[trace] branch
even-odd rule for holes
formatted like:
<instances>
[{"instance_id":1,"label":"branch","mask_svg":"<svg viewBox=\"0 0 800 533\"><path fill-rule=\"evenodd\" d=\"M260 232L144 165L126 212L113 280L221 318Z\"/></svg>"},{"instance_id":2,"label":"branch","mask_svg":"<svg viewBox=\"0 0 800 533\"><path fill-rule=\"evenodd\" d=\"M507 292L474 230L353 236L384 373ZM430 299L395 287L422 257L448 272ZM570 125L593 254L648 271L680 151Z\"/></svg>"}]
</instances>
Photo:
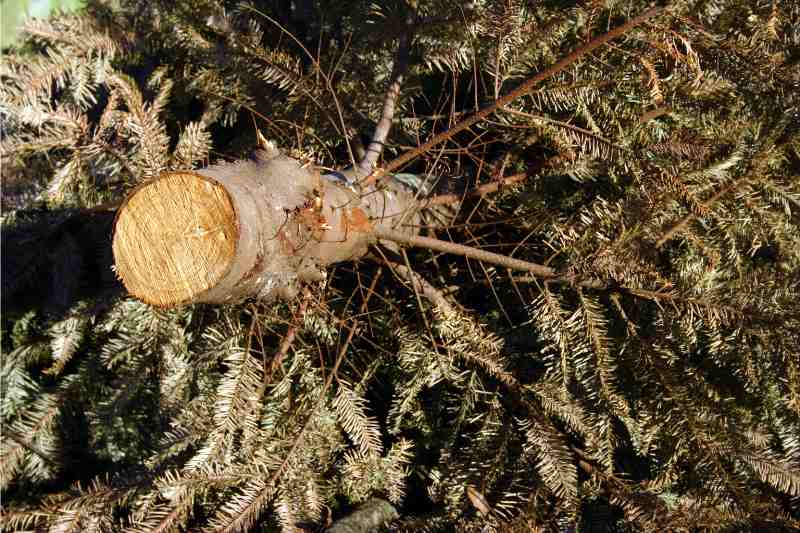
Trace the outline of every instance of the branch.
<instances>
[{"instance_id":1,"label":"branch","mask_svg":"<svg viewBox=\"0 0 800 533\"><path fill-rule=\"evenodd\" d=\"M652 120L666 114L668 114L673 111L670 107L666 106L662 106L648 111L642 114L639 119L639 124L644 124L651 120Z\"/></svg>"},{"instance_id":2,"label":"branch","mask_svg":"<svg viewBox=\"0 0 800 533\"><path fill-rule=\"evenodd\" d=\"M239 531L241 525L246 523L246 517L252 513L258 513L269 500L280 477L284 473L295 453L303 444L306 432L314 415L323 404L334 379L358 327L358 321L354 318L346 339L339 351L333 367L327 377L316 403L305 418L299 431L296 435L291 446L284 459L264 486L245 508L239 512L237 517L224 528L219 528L220 532ZM380 272L373 279L357 316L363 315L372 296L379 277Z\"/></svg>"},{"instance_id":3,"label":"branch","mask_svg":"<svg viewBox=\"0 0 800 533\"><path fill-rule=\"evenodd\" d=\"M318 75L322 77L331 96L337 112L342 134L345 138L348 154L354 167L356 165L355 160L349 140L347 136L347 128L342 111L342 107L332 83L331 76L326 74L319 61L293 33L287 29L276 20L254 7L244 4L243 7L252 11L267 20L274 25L296 43L309 59L314 66Z\"/></svg>"},{"instance_id":4,"label":"branch","mask_svg":"<svg viewBox=\"0 0 800 533\"><path fill-rule=\"evenodd\" d=\"M375 128L371 141L366 149L366 153L359 163L358 168L363 175L369 174L375 166L382 152L393 121L396 103L398 99L405 72L408 67L410 46L412 38L408 32L404 32L399 39L398 49L395 58L390 83L384 99L381 117Z\"/></svg>"},{"instance_id":5,"label":"branch","mask_svg":"<svg viewBox=\"0 0 800 533\"><path fill-rule=\"evenodd\" d=\"M350 514L336 521L327 531L327 533L367 533L372 531L376 531L387 523L399 518L399 514L393 505L389 502L385 500L377 498L373 498L363 503L354 511Z\"/></svg>"},{"instance_id":6,"label":"branch","mask_svg":"<svg viewBox=\"0 0 800 533\"><path fill-rule=\"evenodd\" d=\"M307 289L303 291L303 295L295 315L296 322L290 326L279 348L275 353L269 366L264 361L264 369L265 375L261 386L259 390L258 399L262 397L266 388L267 384L271 382L272 376L277 368L280 367L283 361L294 341L298 330L300 326L299 322L303 319L309 302L311 299L311 293Z\"/></svg>"},{"instance_id":7,"label":"branch","mask_svg":"<svg viewBox=\"0 0 800 533\"><path fill-rule=\"evenodd\" d=\"M637 297L654 301L681 301L687 303L710 308L716 307L713 303L709 303L699 299L681 297L671 292L662 292L645 289L627 287L590 278L580 279L574 274L564 274L551 267L546 266L467 246L422 236L415 236L388 229L381 228L376 230L377 238L442 252L457 255L500 266L512 270L529 272L537 278L545 280L551 283L567 284L595 290L617 291Z\"/></svg>"},{"instance_id":8,"label":"branch","mask_svg":"<svg viewBox=\"0 0 800 533\"><path fill-rule=\"evenodd\" d=\"M695 212L690 212L680 219L679 221L672 225L656 243L656 248L659 249L667 242L671 240L675 235L689 224L697 216ZM737 188L743 182L751 177L748 175L732 181L717 192L705 202L700 205L699 212L705 212L724 196Z\"/></svg>"},{"instance_id":9,"label":"branch","mask_svg":"<svg viewBox=\"0 0 800 533\"><path fill-rule=\"evenodd\" d=\"M529 272L542 279L554 279L560 277L556 270L550 267L529 262L483 250L450 242L422 236L415 236L388 229L377 229L376 236L380 239L384 239L413 246L420 247L470 258L504 267L509 269Z\"/></svg>"},{"instance_id":10,"label":"branch","mask_svg":"<svg viewBox=\"0 0 800 533\"><path fill-rule=\"evenodd\" d=\"M760 181L759 178L763 178L763 174L768 161L768 153L778 153L787 141L777 143L777 139L785 130L789 120L785 117L761 142L761 149L752 157L749 171L737 178L732 180L699 206L699 209L688 213L677 222L668 228L664 235L657 241L655 247L659 249L698 216L697 212L705 213L720 200L728 194L737 191L739 187L751 181ZM790 116L787 112L786 117Z\"/></svg>"},{"instance_id":11,"label":"branch","mask_svg":"<svg viewBox=\"0 0 800 533\"><path fill-rule=\"evenodd\" d=\"M410 268L405 264L387 259L386 262L395 272L407 280L412 286L412 288L417 287L422 295L430 302L439 308L442 313L446 315L450 315L454 313L455 309L447 300L443 293L421 275Z\"/></svg>"},{"instance_id":12,"label":"branch","mask_svg":"<svg viewBox=\"0 0 800 533\"><path fill-rule=\"evenodd\" d=\"M36 447L30 443L31 437L27 438L8 428L9 427L4 427L4 435L26 450L37 456L45 462L52 466L57 467L61 466L57 462Z\"/></svg>"},{"instance_id":13,"label":"branch","mask_svg":"<svg viewBox=\"0 0 800 533\"><path fill-rule=\"evenodd\" d=\"M471 190L461 193L443 194L420 200L423 207L428 207L440 205L447 205L460 202L467 198L471 197L482 196L500 190L502 187L519 183L531 177L544 168L552 167L558 162L566 158L566 154L559 154L537 164L532 165L528 170L492 181L479 186Z\"/></svg>"},{"instance_id":14,"label":"branch","mask_svg":"<svg viewBox=\"0 0 800 533\"><path fill-rule=\"evenodd\" d=\"M614 142L591 131L569 123L522 111L509 107L505 107L501 110L510 114L533 120L538 120L560 128L567 129L572 131L592 138L615 149L622 150L624 149L614 143Z\"/></svg>"},{"instance_id":15,"label":"branch","mask_svg":"<svg viewBox=\"0 0 800 533\"><path fill-rule=\"evenodd\" d=\"M446 131L438 134L428 141L417 148L406 153L390 162L386 167L374 171L364 179L362 185L369 185L381 179L385 179L393 171L401 167L435 146L448 140L456 134L470 127L491 115L500 108L528 93L539 83L559 72L586 55L610 41L619 37L632 28L657 15L664 11L664 7L654 7L624 24L594 39L590 42L574 51L543 71L530 78L517 88Z\"/></svg>"}]
</instances>

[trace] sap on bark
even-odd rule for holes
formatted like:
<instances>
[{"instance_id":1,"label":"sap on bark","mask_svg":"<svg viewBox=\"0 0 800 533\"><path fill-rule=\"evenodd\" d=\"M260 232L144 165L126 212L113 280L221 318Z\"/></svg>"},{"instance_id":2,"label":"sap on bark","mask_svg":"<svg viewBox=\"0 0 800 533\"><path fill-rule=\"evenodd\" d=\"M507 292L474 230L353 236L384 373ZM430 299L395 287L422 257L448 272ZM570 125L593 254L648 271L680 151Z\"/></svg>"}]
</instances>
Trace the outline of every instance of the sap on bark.
<instances>
[{"instance_id":1,"label":"sap on bark","mask_svg":"<svg viewBox=\"0 0 800 533\"><path fill-rule=\"evenodd\" d=\"M230 303L253 297L261 298L292 297L301 283L323 279L328 264L360 258L374 240L376 231L415 221L413 194L398 184L360 192L343 182L324 178L315 170L273 149L257 151L252 159L212 166L198 171L168 172L134 190L119 208L114 228L113 247L117 275L132 295L150 304L166 307L195 302Z\"/></svg>"}]
</instances>

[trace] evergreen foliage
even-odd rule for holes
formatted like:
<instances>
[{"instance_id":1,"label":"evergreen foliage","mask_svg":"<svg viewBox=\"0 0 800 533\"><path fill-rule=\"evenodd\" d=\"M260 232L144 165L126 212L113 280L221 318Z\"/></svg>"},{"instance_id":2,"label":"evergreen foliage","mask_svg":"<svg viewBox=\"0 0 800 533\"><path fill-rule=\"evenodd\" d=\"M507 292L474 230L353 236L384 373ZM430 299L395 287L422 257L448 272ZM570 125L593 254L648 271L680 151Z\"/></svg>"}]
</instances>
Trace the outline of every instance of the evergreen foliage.
<instances>
[{"instance_id":1,"label":"evergreen foliage","mask_svg":"<svg viewBox=\"0 0 800 533\"><path fill-rule=\"evenodd\" d=\"M123 295L108 268L109 209L136 185L163 172L244 157L262 132L295 158L331 169L351 166L379 121L399 42L412 37L408 66L384 159L412 150L597 36L649 8L646 2L410 1L89 1L83 12L27 22L24 42L2 58L3 282L0 486L4 502L0 523L5 530L114 531L257 531L319 529L378 496L399 510L392 526L402 530L730 530L800 528L800 7L790 2L756 0L674 1L667 10L545 80L532 91L414 160L404 172L441 177L440 192L474 188L523 174L493 194L473 195L430 214L429 235L555 268L548 281L476 260L431 251L376 248L368 260L337 265L320 286L309 286L296 301L157 309Z\"/></svg>"}]
</instances>

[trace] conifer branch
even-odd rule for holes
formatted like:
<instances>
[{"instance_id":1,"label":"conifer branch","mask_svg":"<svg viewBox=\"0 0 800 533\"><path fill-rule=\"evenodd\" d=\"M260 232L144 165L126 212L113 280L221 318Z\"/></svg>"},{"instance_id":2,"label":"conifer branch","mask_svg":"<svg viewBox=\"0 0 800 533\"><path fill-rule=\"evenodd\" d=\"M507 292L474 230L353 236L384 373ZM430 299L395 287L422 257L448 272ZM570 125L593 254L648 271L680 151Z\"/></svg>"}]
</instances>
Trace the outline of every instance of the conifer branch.
<instances>
[{"instance_id":1,"label":"conifer branch","mask_svg":"<svg viewBox=\"0 0 800 533\"><path fill-rule=\"evenodd\" d=\"M345 341L339 351L334 364L329 372L326 380L320 391L319 398L306 417L286 454L285 458L275 470L269 480L256 490L249 504L240 509L229 525L218 529L219 532L234 532L246 530L251 522L247 517L252 517L260 513L263 508L272 497L277 489L278 480L284 473L295 453L303 444L307 430L312 419L326 400L328 391L337 375L337 371L346 354L358 327L358 322L354 320L349 330ZM379 276L375 276L369 288L359 311L359 315L364 313L375 289Z\"/></svg>"},{"instance_id":2,"label":"conifer branch","mask_svg":"<svg viewBox=\"0 0 800 533\"><path fill-rule=\"evenodd\" d=\"M285 335L278 350L275 352L269 365L265 363L264 376L265 376L259 397L263 396L264 389L268 383L270 383L273 375L277 368L281 366L293 343L299 330L299 323L295 323L290 326ZM311 292L307 289L305 289L295 314L296 319L301 320L312 298Z\"/></svg>"},{"instance_id":3,"label":"conifer branch","mask_svg":"<svg viewBox=\"0 0 800 533\"><path fill-rule=\"evenodd\" d=\"M11 432L0 443L0 485L7 487L0 527L11 530L229 530L317 528L377 494L399 509L404 497L431 501L433 515L404 504L400 528L483 529L797 529L800 384L798 286L797 81L792 29L800 26L800 10L774 1L772 10L722 9L675 0L675 14L695 11L702 23L677 14L645 25L556 71L561 54L591 42L601 25L650 8L649 0L561 9L555 3L471 2L465 13L447 13L444 2L427 2L410 28L398 2L376 2L354 15L348 3L277 0L259 6L273 22L219 0L172 5L123 1L33 23L0 65L3 174L3 285L3 349L11 349L0 365L0 413ZM169 294L192 282L214 284L214 294L190 293L188 300L218 303L160 309L120 295L121 287L95 292L97 274L109 272L111 208L143 177L166 171L174 180L137 189L173 200L191 192L194 200L165 208L156 221L147 208L132 213L142 230L127 242L155 260L136 270ZM425 171L381 177L386 138L403 137L400 155L440 132L495 101L495 111L427 151ZM343 168L346 116L366 121L374 117L372 169ZM404 33L425 53L413 97L400 117L398 59ZM425 226L451 231L440 252L392 255L398 247L432 245L410 234L390 243L383 229L413 234ZM383 255L398 279L383 277L380 264L367 283L353 263L370 252ZM246 158L254 137L245 109L259 117L282 151L255 133L261 151ZM509 105L496 103L536 72L552 76ZM106 483L79 486L84 462ZM214 225L227 196L234 202L233 217ZM209 249L235 253L233 263L217 262ZM367 171L378 176L369 188L352 183ZM144 56L152 77L138 78ZM292 305L268 305L268 298L290 299ZM500 201L479 200L502 189ZM215 285L215 272L231 279Z\"/></svg>"},{"instance_id":4,"label":"conifer branch","mask_svg":"<svg viewBox=\"0 0 800 533\"><path fill-rule=\"evenodd\" d=\"M60 466L51 458L28 441L21 435L14 431L13 429L6 427L3 431L4 437L9 438L24 449L38 456L40 459L54 467Z\"/></svg>"},{"instance_id":5,"label":"conifer branch","mask_svg":"<svg viewBox=\"0 0 800 533\"><path fill-rule=\"evenodd\" d=\"M289 38L296 43L314 65L318 75L322 76L328 91L333 101L337 113L342 134L344 137L347 150L352 165L356 167L356 161L349 139L343 113L341 104L332 83L331 76L326 74L319 61L293 33L289 31L278 21L256 8L245 4L245 8L251 10L264 18L274 25Z\"/></svg>"},{"instance_id":6,"label":"conifer branch","mask_svg":"<svg viewBox=\"0 0 800 533\"><path fill-rule=\"evenodd\" d=\"M376 125L371 141L366 148L366 152L358 166L362 174L369 174L375 166L383 150L393 123L396 104L399 97L405 73L408 67L410 48L413 37L410 28L400 36L389 85L385 95L380 119Z\"/></svg>"},{"instance_id":7,"label":"conifer branch","mask_svg":"<svg viewBox=\"0 0 800 533\"><path fill-rule=\"evenodd\" d=\"M553 268L538 264L455 243L427 237L410 235L394 230L380 229L375 231L377 238L452 254L470 258L511 269L529 272L545 280L569 283L575 283L588 288L603 289L608 287L598 280L592 280L578 281L573 278L563 277Z\"/></svg>"},{"instance_id":8,"label":"conifer branch","mask_svg":"<svg viewBox=\"0 0 800 533\"><path fill-rule=\"evenodd\" d=\"M666 8L660 7L654 7L603 35L597 37L585 45L575 50L551 66L530 78L517 88L484 108L445 131L436 135L416 149L408 152L390 162L384 167L371 173L361 182L362 186L368 186L381 179L389 179L390 173L408 163L420 155L481 121L513 101L529 92L537 85L608 42L621 36L634 27L663 12Z\"/></svg>"},{"instance_id":9,"label":"conifer branch","mask_svg":"<svg viewBox=\"0 0 800 533\"><path fill-rule=\"evenodd\" d=\"M447 300L443 293L435 287L425 278L402 263L387 260L387 264L402 277L411 284L414 289L418 288L421 292L431 303L439 308L445 315L452 314L455 310L453 306Z\"/></svg>"},{"instance_id":10,"label":"conifer branch","mask_svg":"<svg viewBox=\"0 0 800 533\"><path fill-rule=\"evenodd\" d=\"M697 212L706 212L722 198L750 179L750 174L731 181L721 188L695 210L688 213L678 221L669 227L664 233L656 242L655 247L659 249L681 231L697 217Z\"/></svg>"},{"instance_id":11,"label":"conifer branch","mask_svg":"<svg viewBox=\"0 0 800 533\"><path fill-rule=\"evenodd\" d=\"M724 185L709 198L668 228L664 234L656 241L656 248L659 249L696 218L698 214L707 212L728 194L737 190L741 186L753 180L758 180L768 161L769 150L775 148L774 139L786 128L786 117L766 137L766 141L761 141L765 146L754 156L752 169L748 172Z\"/></svg>"},{"instance_id":12,"label":"conifer branch","mask_svg":"<svg viewBox=\"0 0 800 533\"><path fill-rule=\"evenodd\" d=\"M602 291L622 292L645 299L656 301L679 301L712 309L720 308L728 310L725 306L719 306L701 299L680 297L671 292L664 292L624 286L591 278L583 279L574 274L564 274L551 267L518 259L476 248L428 237L411 235L388 229L381 229L376 231L376 238L461 256L496 265L509 269L528 272L539 278L551 283L564 284ZM438 299L435 295L431 298Z\"/></svg>"},{"instance_id":13,"label":"conifer branch","mask_svg":"<svg viewBox=\"0 0 800 533\"><path fill-rule=\"evenodd\" d=\"M559 154L537 164L533 165L526 171L503 177L494 180L476 187L461 194L455 193L437 195L426 198L420 200L420 204L425 208L440 205L447 205L457 203L469 198L482 196L496 192L505 187L523 182L544 169L550 168L567 157L566 154Z\"/></svg>"}]
</instances>

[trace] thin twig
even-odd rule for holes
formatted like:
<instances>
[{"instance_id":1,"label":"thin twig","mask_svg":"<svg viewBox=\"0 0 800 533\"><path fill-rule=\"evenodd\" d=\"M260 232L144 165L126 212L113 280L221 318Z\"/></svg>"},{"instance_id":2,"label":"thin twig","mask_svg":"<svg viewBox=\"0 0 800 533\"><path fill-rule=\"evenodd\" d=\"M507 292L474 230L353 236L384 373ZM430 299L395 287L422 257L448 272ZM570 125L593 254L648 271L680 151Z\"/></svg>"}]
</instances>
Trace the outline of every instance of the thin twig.
<instances>
[{"instance_id":1,"label":"thin twig","mask_svg":"<svg viewBox=\"0 0 800 533\"><path fill-rule=\"evenodd\" d=\"M677 222L668 228L664 234L656 243L656 248L659 249L667 242L671 240L675 235L689 224L697 216L695 212L690 212L683 217ZM735 189L744 181L750 177L748 175L732 181L718 191L706 201L699 206L699 212L705 212L724 196Z\"/></svg>"},{"instance_id":2,"label":"thin twig","mask_svg":"<svg viewBox=\"0 0 800 533\"><path fill-rule=\"evenodd\" d=\"M393 230L380 228L376 230L376 236L380 239L385 239L391 241L457 255L505 267L510 269L529 272L542 279L554 279L560 277L559 273L553 268L518 259L476 248L422 236L415 236ZM600 281L592 281L589 287L606 287Z\"/></svg>"},{"instance_id":3,"label":"thin twig","mask_svg":"<svg viewBox=\"0 0 800 533\"><path fill-rule=\"evenodd\" d=\"M526 171L498 179L479 186L474 189L461 194L457 193L444 194L435 196L421 200L423 207L454 204L462 201L466 198L480 196L498 191L503 187L515 184L523 181L529 178L533 173Z\"/></svg>"},{"instance_id":4,"label":"thin twig","mask_svg":"<svg viewBox=\"0 0 800 533\"><path fill-rule=\"evenodd\" d=\"M666 106L662 106L648 111L642 114L639 119L639 124L644 124L651 120L652 120L666 114L668 114L673 111L670 107Z\"/></svg>"},{"instance_id":5,"label":"thin twig","mask_svg":"<svg viewBox=\"0 0 800 533\"><path fill-rule=\"evenodd\" d=\"M264 368L264 379L262 387L265 387L270 382L275 371L282 363L296 337L297 332L299 328L299 323L303 320L308 304L311 299L310 291L306 290L295 314L296 322L289 327L279 348L275 353L268 368ZM263 393L262 390L259 399Z\"/></svg>"},{"instance_id":6,"label":"thin twig","mask_svg":"<svg viewBox=\"0 0 800 533\"><path fill-rule=\"evenodd\" d=\"M388 229L378 229L375 234L378 238L409 245L461 256L504 267L511 270L530 272L535 278L542 279L550 283L566 284L595 290L620 292L641 298L654 301L677 301L709 308L719 308L722 307L699 299L681 297L670 291L658 291L622 286L612 282L607 282L594 278L581 279L574 274L565 274L551 267L518 259L476 248L422 236L415 236ZM524 281L521 277L516 281ZM731 311L736 311L732 309L725 309Z\"/></svg>"},{"instance_id":7,"label":"thin twig","mask_svg":"<svg viewBox=\"0 0 800 533\"><path fill-rule=\"evenodd\" d=\"M654 7L605 34L594 39L584 46L580 47L548 68L530 78L516 89L445 131L438 134L414 150L407 152L389 163L383 168L375 170L362 181L363 186L371 185L380 179L386 179L389 173L401 167L432 148L446 141L456 134L470 127L491 115L500 108L528 93L539 83L564 69L576 61L612 40L618 38L632 28L657 15L664 11L664 7Z\"/></svg>"},{"instance_id":8,"label":"thin twig","mask_svg":"<svg viewBox=\"0 0 800 533\"><path fill-rule=\"evenodd\" d=\"M352 151L340 102L332 84L331 77L324 72L320 63L297 38L294 34L285 28L276 20L272 18L265 13L251 6L245 4L243 7L256 13L266 19L293 40L313 63L318 74L322 76L325 81L327 89L331 95L339 119L343 137L345 142L352 165L356 165L355 158Z\"/></svg>"},{"instance_id":9,"label":"thin twig","mask_svg":"<svg viewBox=\"0 0 800 533\"><path fill-rule=\"evenodd\" d=\"M449 303L443 293L436 288L426 279L412 269L406 264L392 261L387 259L387 262L393 270L408 281L411 285L415 293L419 290L426 299L437 307L446 315L452 314L455 310L453 306ZM418 302L421 310L422 305Z\"/></svg>"},{"instance_id":10,"label":"thin twig","mask_svg":"<svg viewBox=\"0 0 800 533\"><path fill-rule=\"evenodd\" d=\"M564 128L589 137L618 150L624 150L612 141L591 131L569 123L534 114L521 111L509 107L505 107L501 110L510 114L533 120L539 120L557 127Z\"/></svg>"}]
</instances>

